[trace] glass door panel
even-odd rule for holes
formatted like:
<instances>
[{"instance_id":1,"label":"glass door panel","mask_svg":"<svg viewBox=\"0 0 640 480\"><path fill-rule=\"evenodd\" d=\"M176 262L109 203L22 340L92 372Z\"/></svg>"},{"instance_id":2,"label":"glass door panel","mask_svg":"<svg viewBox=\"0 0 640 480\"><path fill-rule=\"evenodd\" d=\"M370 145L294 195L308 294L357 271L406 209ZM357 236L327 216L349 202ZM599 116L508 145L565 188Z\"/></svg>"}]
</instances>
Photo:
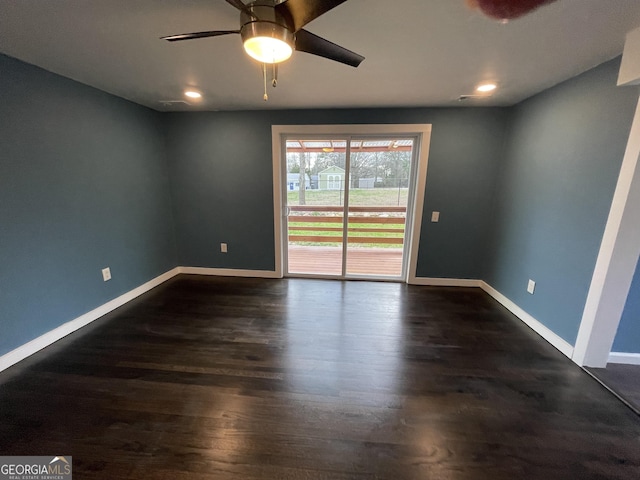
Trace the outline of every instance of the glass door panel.
<instances>
[{"instance_id":1,"label":"glass door panel","mask_svg":"<svg viewBox=\"0 0 640 480\"><path fill-rule=\"evenodd\" d=\"M401 278L404 273L405 235L407 228L407 213L414 148L414 140L410 138L382 138L368 139L351 139L348 169L349 174L348 189L348 207L346 265L345 275L350 277Z\"/></svg>"},{"instance_id":2,"label":"glass door panel","mask_svg":"<svg viewBox=\"0 0 640 480\"><path fill-rule=\"evenodd\" d=\"M345 222L346 154L347 139L320 139L286 138L286 179L287 231L288 242L287 253L287 273L294 274L340 277L344 276L344 255L343 246Z\"/></svg>"}]
</instances>

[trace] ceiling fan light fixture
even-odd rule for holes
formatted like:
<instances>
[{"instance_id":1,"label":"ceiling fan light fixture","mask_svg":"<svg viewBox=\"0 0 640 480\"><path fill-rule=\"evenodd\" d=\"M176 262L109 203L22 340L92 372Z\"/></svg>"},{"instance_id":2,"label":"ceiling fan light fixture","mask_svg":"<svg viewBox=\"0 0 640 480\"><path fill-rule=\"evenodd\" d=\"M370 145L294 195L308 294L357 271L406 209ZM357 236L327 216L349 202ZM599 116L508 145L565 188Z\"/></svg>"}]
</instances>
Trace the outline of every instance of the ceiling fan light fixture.
<instances>
[{"instance_id":1,"label":"ceiling fan light fixture","mask_svg":"<svg viewBox=\"0 0 640 480\"><path fill-rule=\"evenodd\" d=\"M257 21L244 25L241 32L244 48L247 54L256 60L262 63L272 64L282 62L290 58L294 49L294 37L292 32L283 26L274 23Z\"/></svg>"},{"instance_id":2,"label":"ceiling fan light fixture","mask_svg":"<svg viewBox=\"0 0 640 480\"><path fill-rule=\"evenodd\" d=\"M275 38L267 37L253 37L244 42L244 47L247 54L256 60L262 63L266 63L270 64L283 62L291 57L293 50L287 43Z\"/></svg>"}]
</instances>

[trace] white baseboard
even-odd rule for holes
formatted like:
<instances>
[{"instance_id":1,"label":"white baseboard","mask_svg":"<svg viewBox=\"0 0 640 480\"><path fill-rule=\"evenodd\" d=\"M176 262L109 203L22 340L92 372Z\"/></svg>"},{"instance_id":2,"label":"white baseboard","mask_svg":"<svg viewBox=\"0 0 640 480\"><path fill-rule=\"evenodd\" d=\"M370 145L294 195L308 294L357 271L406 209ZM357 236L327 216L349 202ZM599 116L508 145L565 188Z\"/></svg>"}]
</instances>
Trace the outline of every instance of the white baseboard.
<instances>
[{"instance_id":1,"label":"white baseboard","mask_svg":"<svg viewBox=\"0 0 640 480\"><path fill-rule=\"evenodd\" d=\"M178 267L179 273L184 274L204 275L215 276L249 277L258 278L283 278L275 271L255 270L229 269L196 267L183 267Z\"/></svg>"},{"instance_id":2,"label":"white baseboard","mask_svg":"<svg viewBox=\"0 0 640 480\"><path fill-rule=\"evenodd\" d=\"M81 328L161 284L180 273L177 268L175 268L124 294L50 331L7 353L0 357L0 371L4 370L75 331Z\"/></svg>"},{"instance_id":3,"label":"white baseboard","mask_svg":"<svg viewBox=\"0 0 640 480\"><path fill-rule=\"evenodd\" d=\"M624 364L635 365L640 365L640 353L610 352L608 359L608 363Z\"/></svg>"},{"instance_id":4,"label":"white baseboard","mask_svg":"<svg viewBox=\"0 0 640 480\"><path fill-rule=\"evenodd\" d=\"M574 347L537 320L499 292L482 280L480 287L538 334L549 343L569 358L572 358Z\"/></svg>"},{"instance_id":5,"label":"white baseboard","mask_svg":"<svg viewBox=\"0 0 640 480\"><path fill-rule=\"evenodd\" d=\"M480 287L482 282L481 280L467 279L439 278L416 277L409 280L409 283L413 285L430 286L462 287Z\"/></svg>"}]
</instances>

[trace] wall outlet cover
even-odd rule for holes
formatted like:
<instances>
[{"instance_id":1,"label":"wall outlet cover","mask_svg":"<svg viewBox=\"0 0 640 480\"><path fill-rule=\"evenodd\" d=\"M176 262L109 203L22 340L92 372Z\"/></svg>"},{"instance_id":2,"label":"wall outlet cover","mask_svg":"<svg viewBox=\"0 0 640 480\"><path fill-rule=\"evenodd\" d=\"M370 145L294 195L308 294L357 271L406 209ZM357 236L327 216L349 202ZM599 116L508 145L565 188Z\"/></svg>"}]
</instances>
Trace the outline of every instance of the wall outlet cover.
<instances>
[{"instance_id":1,"label":"wall outlet cover","mask_svg":"<svg viewBox=\"0 0 640 480\"><path fill-rule=\"evenodd\" d=\"M111 275L110 268L109 267L102 269L103 282L104 280L105 282L111 279Z\"/></svg>"},{"instance_id":2,"label":"wall outlet cover","mask_svg":"<svg viewBox=\"0 0 640 480\"><path fill-rule=\"evenodd\" d=\"M527 293L534 294L535 290L536 282L532 280L528 280Z\"/></svg>"}]
</instances>

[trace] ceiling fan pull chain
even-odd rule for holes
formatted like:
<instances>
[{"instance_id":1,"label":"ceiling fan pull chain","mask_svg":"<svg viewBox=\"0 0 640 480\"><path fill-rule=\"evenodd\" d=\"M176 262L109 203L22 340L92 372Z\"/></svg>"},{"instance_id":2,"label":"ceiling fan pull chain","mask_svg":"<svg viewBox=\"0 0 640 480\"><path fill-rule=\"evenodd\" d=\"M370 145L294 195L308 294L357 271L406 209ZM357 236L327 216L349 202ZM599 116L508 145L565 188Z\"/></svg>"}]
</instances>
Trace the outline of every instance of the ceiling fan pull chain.
<instances>
[{"instance_id":1,"label":"ceiling fan pull chain","mask_svg":"<svg viewBox=\"0 0 640 480\"><path fill-rule=\"evenodd\" d=\"M279 64L275 63L273 65L273 71L272 84L273 88L276 88L277 87L278 75L278 65Z\"/></svg>"},{"instance_id":2,"label":"ceiling fan pull chain","mask_svg":"<svg viewBox=\"0 0 640 480\"><path fill-rule=\"evenodd\" d=\"M267 86L267 67L266 63L263 63L263 75L264 91L263 101L268 101Z\"/></svg>"}]
</instances>

